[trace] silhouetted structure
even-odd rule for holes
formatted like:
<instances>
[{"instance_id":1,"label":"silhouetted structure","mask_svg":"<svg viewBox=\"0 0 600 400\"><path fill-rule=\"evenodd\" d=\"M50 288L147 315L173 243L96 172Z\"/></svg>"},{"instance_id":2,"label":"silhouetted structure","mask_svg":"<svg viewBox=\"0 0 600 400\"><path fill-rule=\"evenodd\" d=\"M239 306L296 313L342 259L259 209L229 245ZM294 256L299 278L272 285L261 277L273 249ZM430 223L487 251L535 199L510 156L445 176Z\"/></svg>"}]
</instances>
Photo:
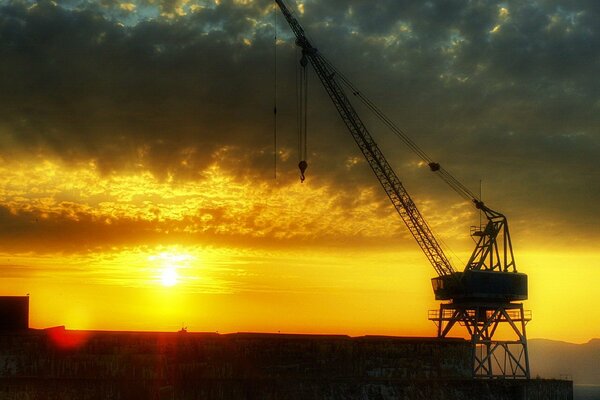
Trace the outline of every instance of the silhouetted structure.
<instances>
[{"instance_id":1,"label":"silhouetted structure","mask_svg":"<svg viewBox=\"0 0 600 400\"><path fill-rule=\"evenodd\" d=\"M40 399L81 400L109 399L132 400L146 399L211 400L273 400L277 399L296 400L369 400L373 399L388 400L404 399L417 400L572 400L572 383L568 381L548 380L472 380L470 342L460 339L382 337L369 336L352 338L340 335L303 335L242 333L222 335L211 333L184 333L71 331L58 327L49 329L0 334L0 400Z\"/></svg>"},{"instance_id":2,"label":"silhouetted structure","mask_svg":"<svg viewBox=\"0 0 600 400\"><path fill-rule=\"evenodd\" d=\"M21 330L27 330L29 327L29 296L0 296L0 331Z\"/></svg>"},{"instance_id":3,"label":"silhouetted structure","mask_svg":"<svg viewBox=\"0 0 600 400\"><path fill-rule=\"evenodd\" d=\"M525 325L531 318L519 302L528 298L527 275L517 272L507 219L503 214L493 210L463 184L429 156L331 63L322 54L311 42L298 21L282 0L275 0L296 37L296 45L302 49L302 56L300 61L302 76L306 75L306 67L310 63L345 125L403 221L439 276L431 279L436 299L448 302L440 305L440 309L429 317L438 325L438 337L445 339L455 327L466 327L472 342L472 376L480 378L530 378L530 372ZM488 219L484 227L473 227L471 234L476 242L476 247L462 272L455 270L430 228L397 175L378 146L346 93L346 89L361 102L387 127L393 132L435 173L463 198L470 201ZM499 339L496 334L498 326L510 328L512 337Z\"/></svg>"}]
</instances>

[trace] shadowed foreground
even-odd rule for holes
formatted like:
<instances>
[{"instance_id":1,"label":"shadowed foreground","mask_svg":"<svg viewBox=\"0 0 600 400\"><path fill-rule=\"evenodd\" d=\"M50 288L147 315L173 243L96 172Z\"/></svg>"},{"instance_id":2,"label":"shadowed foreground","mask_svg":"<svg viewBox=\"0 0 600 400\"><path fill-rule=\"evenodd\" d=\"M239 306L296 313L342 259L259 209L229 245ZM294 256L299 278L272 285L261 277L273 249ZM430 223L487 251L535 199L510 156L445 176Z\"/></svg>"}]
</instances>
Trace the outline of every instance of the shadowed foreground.
<instances>
[{"instance_id":1,"label":"shadowed foreground","mask_svg":"<svg viewBox=\"0 0 600 400\"><path fill-rule=\"evenodd\" d=\"M572 399L572 383L565 381L543 380L522 381L506 380L487 381L470 379L470 344L462 339L439 340L431 338L365 337L352 338L345 336L262 334L164 333L130 332L68 331L61 328L0 334L0 399L297 399L532 399Z\"/></svg>"}]
</instances>

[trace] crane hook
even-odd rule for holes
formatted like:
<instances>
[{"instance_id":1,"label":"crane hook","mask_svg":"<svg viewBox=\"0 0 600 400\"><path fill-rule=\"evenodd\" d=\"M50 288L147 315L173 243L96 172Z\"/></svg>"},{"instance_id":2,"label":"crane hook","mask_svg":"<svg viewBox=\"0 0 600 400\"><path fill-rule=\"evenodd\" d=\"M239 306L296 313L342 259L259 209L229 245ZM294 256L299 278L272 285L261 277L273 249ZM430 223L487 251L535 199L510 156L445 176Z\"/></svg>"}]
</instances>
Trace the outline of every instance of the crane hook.
<instances>
[{"instance_id":1,"label":"crane hook","mask_svg":"<svg viewBox=\"0 0 600 400\"><path fill-rule=\"evenodd\" d=\"M300 177L301 183L303 183L305 179L305 175L304 174L308 166L308 163L304 160L303 160L299 162L298 167L300 171Z\"/></svg>"},{"instance_id":2,"label":"crane hook","mask_svg":"<svg viewBox=\"0 0 600 400\"><path fill-rule=\"evenodd\" d=\"M435 172L439 171L441 167L439 163L435 162L431 162L427 165L430 167L431 171Z\"/></svg>"},{"instance_id":3,"label":"crane hook","mask_svg":"<svg viewBox=\"0 0 600 400\"><path fill-rule=\"evenodd\" d=\"M305 68L307 66L308 62L308 60L304 51L303 50L302 56L300 60L300 63L303 68Z\"/></svg>"}]
</instances>

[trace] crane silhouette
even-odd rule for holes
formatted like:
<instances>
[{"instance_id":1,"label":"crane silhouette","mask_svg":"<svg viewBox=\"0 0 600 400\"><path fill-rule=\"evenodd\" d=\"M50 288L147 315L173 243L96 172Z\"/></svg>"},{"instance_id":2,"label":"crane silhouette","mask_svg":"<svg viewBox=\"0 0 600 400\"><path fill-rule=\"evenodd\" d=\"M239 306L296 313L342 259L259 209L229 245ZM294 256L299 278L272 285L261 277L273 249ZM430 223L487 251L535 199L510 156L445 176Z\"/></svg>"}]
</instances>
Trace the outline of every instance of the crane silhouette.
<instances>
[{"instance_id":1,"label":"crane silhouette","mask_svg":"<svg viewBox=\"0 0 600 400\"><path fill-rule=\"evenodd\" d=\"M455 327L465 326L472 344L473 376L489 378L530 378L530 373L525 326L531 318L519 301L526 300L528 295L527 275L517 272L507 220L503 214L493 210L450 173L426 154L373 103L364 95L312 45L299 22L282 0L275 0L296 38L296 45L302 49L300 64L304 67L310 63L344 123L401 218L438 275L431 280L436 300L444 301L438 310L430 311L429 318L437 325L439 338L447 337ZM476 240L476 246L463 271L457 271L450 262L432 231L398 177L384 156L346 94L344 87L367 106L382 122L402 139L429 167L435 173L463 198L469 201L486 216L487 222L484 227L473 229L471 233ZM497 339L498 326L507 326L513 335L510 339Z\"/></svg>"}]
</instances>

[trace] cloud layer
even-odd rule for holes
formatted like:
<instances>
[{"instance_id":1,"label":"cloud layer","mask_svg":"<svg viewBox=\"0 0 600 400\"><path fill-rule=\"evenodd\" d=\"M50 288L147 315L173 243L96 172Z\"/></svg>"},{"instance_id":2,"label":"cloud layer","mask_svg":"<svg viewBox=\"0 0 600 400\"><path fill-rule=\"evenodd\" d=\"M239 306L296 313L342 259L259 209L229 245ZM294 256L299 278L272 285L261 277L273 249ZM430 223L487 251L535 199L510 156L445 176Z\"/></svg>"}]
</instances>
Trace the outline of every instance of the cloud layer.
<instances>
[{"instance_id":1,"label":"cloud layer","mask_svg":"<svg viewBox=\"0 0 600 400\"><path fill-rule=\"evenodd\" d=\"M403 231L387 225L392 211L314 76L311 80L309 130L309 178L315 182L310 193L289 194L295 182L295 49L288 28L278 14L278 128L280 181L272 181L272 160L274 83L273 4L269 1L179 1L153 2L11 2L0 7L0 158L5 169L21 168L21 179L5 173L0 209L5 250L21 248L28 238L73 231L72 237L90 236L85 246L109 246L135 236L142 242L161 232L181 229L180 241L198 224L211 201L227 211L207 223L206 237L282 239L282 232L307 230L306 237L354 237L350 226L364 224L363 237L399 238ZM428 2L312 0L294 8L316 46L405 129L426 151L475 189L483 178L484 199L508 214L524 242L578 243L597 236L599 191L598 180L600 101L599 7L595 1ZM469 215L449 191L432 180L400 143L373 124L374 135L426 215L449 237L458 217ZM151 177L108 201L129 209L115 218L100 203L49 178L36 183L37 176L26 175L46 161L62 166L66 179L76 179L82 168L96 177L96 185L110 185L116 178ZM195 197L193 206L146 192L146 185L211 185L206 172L217 166L229 180L232 193L223 188L212 200L192 189L184 196ZM298 208L293 208L280 218L267 216L256 209L266 196L287 200L292 205L306 200L320 204L313 209L333 219L316 216L302 229L280 223L297 219ZM242 193L250 209L243 211L231 197L237 184L266 188ZM161 220L138 216L153 207L182 215ZM20 180L18 194L9 190L9 177ZM46 192L44 205L33 193L41 187ZM355 193L372 193L364 204ZM130 200L141 189L144 199ZM335 228L334 220L350 220ZM378 233L366 228L378 225Z\"/></svg>"}]
</instances>

